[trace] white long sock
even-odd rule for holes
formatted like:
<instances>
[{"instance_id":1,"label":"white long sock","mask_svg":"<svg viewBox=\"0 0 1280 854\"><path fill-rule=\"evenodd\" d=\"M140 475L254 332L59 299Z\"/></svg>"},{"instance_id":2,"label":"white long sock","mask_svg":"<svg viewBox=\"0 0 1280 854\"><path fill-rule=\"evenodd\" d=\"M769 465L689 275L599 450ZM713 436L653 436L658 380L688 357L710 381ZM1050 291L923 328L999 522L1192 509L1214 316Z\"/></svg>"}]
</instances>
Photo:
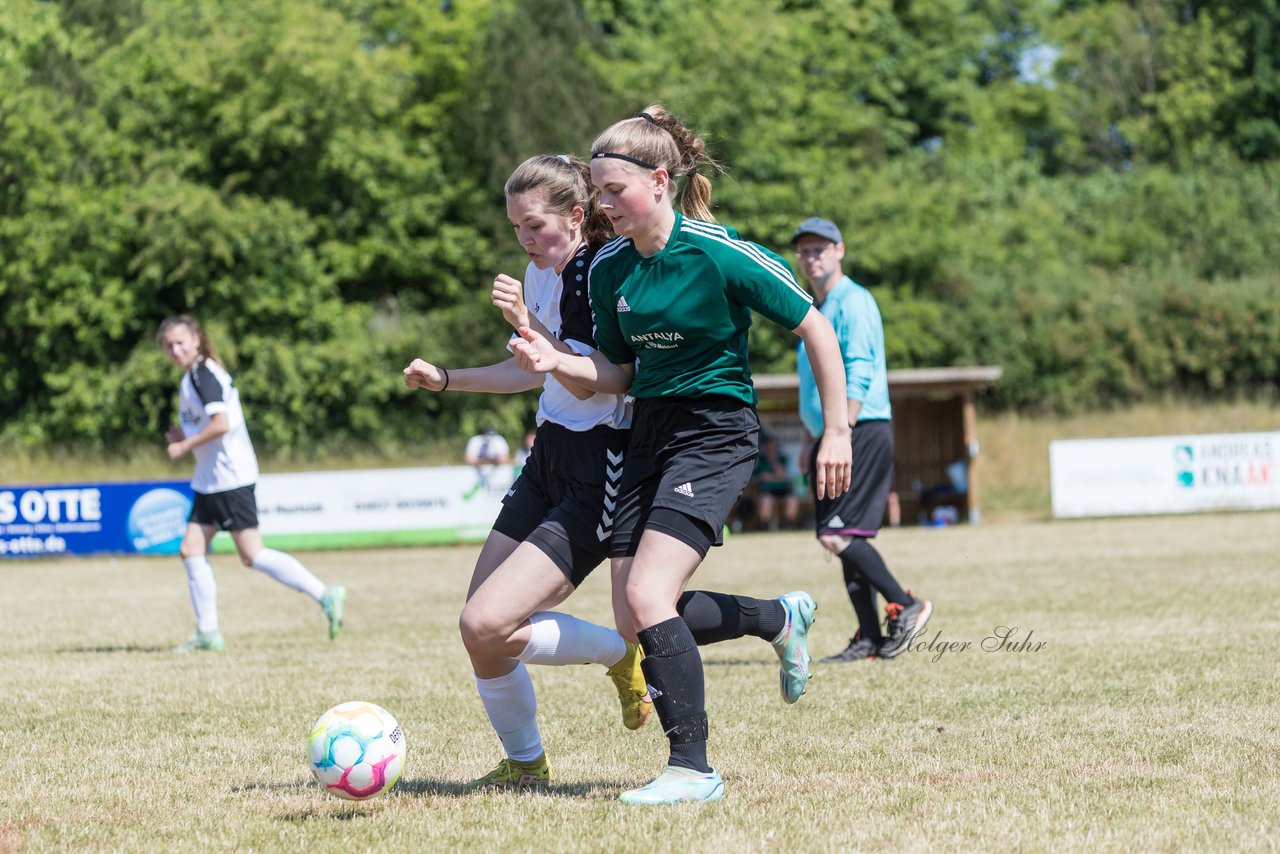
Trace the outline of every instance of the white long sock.
<instances>
[{"instance_id":1,"label":"white long sock","mask_svg":"<svg viewBox=\"0 0 1280 854\"><path fill-rule=\"evenodd\" d=\"M494 729L498 735L509 758L523 762L533 761L544 752L536 720L536 699L531 679L523 663L518 663L508 675L489 679L476 677L477 687L484 707Z\"/></svg>"},{"instance_id":2,"label":"white long sock","mask_svg":"<svg viewBox=\"0 0 1280 854\"><path fill-rule=\"evenodd\" d=\"M537 612L530 618L531 628L530 638L525 648L515 657L522 662L545 665L559 665L597 663L610 666L621 660L626 651L625 641L617 631L559 612Z\"/></svg>"},{"instance_id":3,"label":"white long sock","mask_svg":"<svg viewBox=\"0 0 1280 854\"><path fill-rule=\"evenodd\" d=\"M279 582L293 589L306 594L318 602L322 597L327 586L307 569L300 561L288 554L274 549L262 548L253 559L252 566Z\"/></svg>"},{"instance_id":4,"label":"white long sock","mask_svg":"<svg viewBox=\"0 0 1280 854\"><path fill-rule=\"evenodd\" d=\"M196 618L197 632L213 632L218 630L217 589L216 582L212 567L205 554L182 559L187 573L190 595Z\"/></svg>"}]
</instances>

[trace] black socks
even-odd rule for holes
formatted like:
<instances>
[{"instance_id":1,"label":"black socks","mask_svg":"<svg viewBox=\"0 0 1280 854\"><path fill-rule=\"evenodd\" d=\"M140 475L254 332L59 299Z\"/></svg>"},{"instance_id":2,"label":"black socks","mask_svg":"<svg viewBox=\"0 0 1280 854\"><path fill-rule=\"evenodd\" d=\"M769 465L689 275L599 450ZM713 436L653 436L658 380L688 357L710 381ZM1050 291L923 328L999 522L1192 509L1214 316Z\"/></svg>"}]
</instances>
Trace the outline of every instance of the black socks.
<instances>
[{"instance_id":1,"label":"black socks","mask_svg":"<svg viewBox=\"0 0 1280 854\"><path fill-rule=\"evenodd\" d=\"M683 618L676 617L637 632L639 642L645 653L641 666L647 680L656 712L670 743L670 765L705 773L710 771L706 756L708 728L705 706L705 689L702 662L693 636Z\"/></svg>"},{"instance_id":2,"label":"black socks","mask_svg":"<svg viewBox=\"0 0 1280 854\"><path fill-rule=\"evenodd\" d=\"M701 646L751 635L770 642L785 628L786 614L781 602L705 591L686 591L677 602L677 610L687 625L697 645Z\"/></svg>"},{"instance_id":3,"label":"black socks","mask_svg":"<svg viewBox=\"0 0 1280 854\"><path fill-rule=\"evenodd\" d=\"M898 583L877 551L865 538L855 537L849 546L839 554L847 586L851 579L859 575L888 601L905 606L910 604L912 599Z\"/></svg>"}]
</instances>

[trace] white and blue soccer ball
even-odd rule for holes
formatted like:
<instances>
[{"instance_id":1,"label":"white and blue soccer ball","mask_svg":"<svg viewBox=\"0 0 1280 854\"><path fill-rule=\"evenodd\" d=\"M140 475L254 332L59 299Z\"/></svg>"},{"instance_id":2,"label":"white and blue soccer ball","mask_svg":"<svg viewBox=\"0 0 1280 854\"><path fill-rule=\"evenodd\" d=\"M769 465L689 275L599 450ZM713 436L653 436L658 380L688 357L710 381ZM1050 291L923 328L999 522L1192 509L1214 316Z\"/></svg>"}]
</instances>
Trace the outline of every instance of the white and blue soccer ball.
<instances>
[{"instance_id":1,"label":"white and blue soccer ball","mask_svg":"<svg viewBox=\"0 0 1280 854\"><path fill-rule=\"evenodd\" d=\"M318 718L311 730L308 741L309 765L318 782L328 791L344 799L365 800L375 797L392 788L403 773L407 753L404 733L395 718L382 707L368 702L354 701L342 703L328 710Z\"/></svg>"}]
</instances>

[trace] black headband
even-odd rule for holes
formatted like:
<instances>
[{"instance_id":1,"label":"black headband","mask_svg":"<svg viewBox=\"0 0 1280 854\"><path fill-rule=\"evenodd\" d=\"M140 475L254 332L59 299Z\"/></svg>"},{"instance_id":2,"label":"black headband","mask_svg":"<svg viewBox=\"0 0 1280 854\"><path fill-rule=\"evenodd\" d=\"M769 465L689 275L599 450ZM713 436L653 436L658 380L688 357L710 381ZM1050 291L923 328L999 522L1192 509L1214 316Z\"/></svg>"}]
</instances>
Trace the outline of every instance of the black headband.
<instances>
[{"instance_id":1,"label":"black headband","mask_svg":"<svg viewBox=\"0 0 1280 854\"><path fill-rule=\"evenodd\" d=\"M592 160L603 158L612 158L619 159L651 170L655 170L661 167L656 165L624 154L612 152L597 152L592 155Z\"/></svg>"}]
</instances>

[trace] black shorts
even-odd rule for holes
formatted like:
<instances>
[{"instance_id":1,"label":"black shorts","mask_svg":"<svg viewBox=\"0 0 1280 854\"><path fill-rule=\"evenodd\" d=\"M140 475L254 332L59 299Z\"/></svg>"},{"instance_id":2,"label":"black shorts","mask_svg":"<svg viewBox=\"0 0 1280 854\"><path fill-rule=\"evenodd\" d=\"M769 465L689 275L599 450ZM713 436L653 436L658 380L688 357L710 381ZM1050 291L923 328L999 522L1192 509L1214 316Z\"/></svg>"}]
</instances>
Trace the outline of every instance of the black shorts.
<instances>
[{"instance_id":1,"label":"black shorts","mask_svg":"<svg viewBox=\"0 0 1280 854\"><path fill-rule=\"evenodd\" d=\"M725 397L639 399L635 402L631 437L610 554L615 557L633 557L653 509L673 510L702 524L710 539L706 546L722 544L724 523L753 474L758 453L759 421L754 407L739 400Z\"/></svg>"},{"instance_id":2,"label":"black shorts","mask_svg":"<svg viewBox=\"0 0 1280 854\"><path fill-rule=\"evenodd\" d=\"M815 442L810 455L811 493L814 497L817 535L832 534L870 538L877 534L883 522L888 494L891 488L894 460L894 438L891 420L869 420L857 422L852 431L852 483L849 491L835 498L817 499L815 469L819 443Z\"/></svg>"},{"instance_id":3,"label":"black shorts","mask_svg":"<svg viewBox=\"0 0 1280 854\"><path fill-rule=\"evenodd\" d=\"M212 493L196 493L188 521L201 525L212 526L219 530L238 531L257 528L259 526L254 484L225 491Z\"/></svg>"},{"instance_id":4,"label":"black shorts","mask_svg":"<svg viewBox=\"0 0 1280 854\"><path fill-rule=\"evenodd\" d=\"M613 508L620 485L629 432L601 425L580 433L546 421L537 428L533 449L521 472L503 500L503 507L492 529L518 542L529 542L545 552L576 588L608 554L609 540L613 531Z\"/></svg>"}]
</instances>

